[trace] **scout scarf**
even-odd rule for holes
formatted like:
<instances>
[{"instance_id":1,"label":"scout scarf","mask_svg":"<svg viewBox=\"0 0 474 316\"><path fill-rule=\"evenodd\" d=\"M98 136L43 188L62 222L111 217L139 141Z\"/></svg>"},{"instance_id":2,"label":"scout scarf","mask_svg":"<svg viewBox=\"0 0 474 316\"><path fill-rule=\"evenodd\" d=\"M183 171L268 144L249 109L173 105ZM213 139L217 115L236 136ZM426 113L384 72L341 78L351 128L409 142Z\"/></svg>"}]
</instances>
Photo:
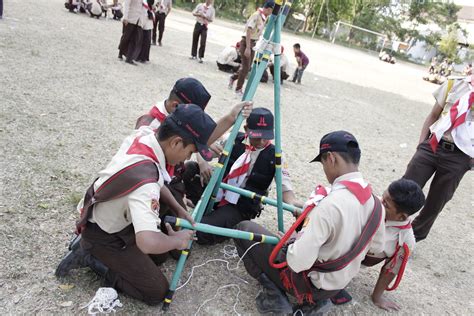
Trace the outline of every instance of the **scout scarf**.
<instances>
[{"instance_id":1,"label":"scout scarf","mask_svg":"<svg viewBox=\"0 0 474 316\"><path fill-rule=\"evenodd\" d=\"M429 142L433 152L436 152L438 144L445 132L451 129L452 136L457 146L462 148L465 153L474 158L474 148L471 140L474 135L471 127L465 124L467 114L471 109L474 102L474 91L471 90L454 103L450 110L450 114L440 118L441 121L437 124L432 131L432 135Z\"/></svg>"},{"instance_id":2,"label":"scout scarf","mask_svg":"<svg viewBox=\"0 0 474 316\"><path fill-rule=\"evenodd\" d=\"M167 116L155 105L156 106L153 106L149 112L149 115L156 119L161 123L163 123Z\"/></svg>"},{"instance_id":3,"label":"scout scarf","mask_svg":"<svg viewBox=\"0 0 474 316\"><path fill-rule=\"evenodd\" d=\"M235 161L230 170L228 175L223 179L223 182L236 187L240 188L247 177L248 172L250 167L251 160L250 156L251 152L258 150L249 144L244 145L246 148L244 153ZM241 196L237 193L220 189L219 188L218 194L216 199L219 203L219 206L227 205L228 203L236 205L240 197ZM269 140L261 150L263 150L272 144ZM245 140L247 140L247 136L245 136Z\"/></svg>"},{"instance_id":4,"label":"scout scarf","mask_svg":"<svg viewBox=\"0 0 474 316\"><path fill-rule=\"evenodd\" d=\"M382 207L378 198L374 197L374 208L361 234L352 247L346 254L336 259L324 262L316 262L310 269L297 273L287 266L287 262L276 264L273 262L281 247L281 244L285 243L294 231L314 208L328 193L324 187L318 186L314 193L313 202L310 202L303 213L288 231L279 243L274 249L269 259L272 267L281 268L280 277L285 288L294 294L299 303L308 302L314 305L313 292L313 287L308 274L314 271L323 273L327 273L341 270L349 264L365 249L380 226L382 215ZM332 190L338 189L342 186L348 189L358 200L361 204L365 204L372 195L371 187L361 179L353 179L349 181L341 181L332 186Z\"/></svg>"},{"instance_id":5,"label":"scout scarf","mask_svg":"<svg viewBox=\"0 0 474 316\"><path fill-rule=\"evenodd\" d=\"M412 228L411 222L407 224L400 226L393 226L400 230L399 235L399 240L394 254L390 259L389 263L385 267L387 273L393 273L393 269L396 267L398 260L401 260L402 262L398 271L396 279L393 285L386 288L387 291L392 291L396 289L401 281L410 255L410 250L407 244L402 241L406 239L405 235L409 233ZM400 251L403 250L403 252Z\"/></svg>"}]
</instances>

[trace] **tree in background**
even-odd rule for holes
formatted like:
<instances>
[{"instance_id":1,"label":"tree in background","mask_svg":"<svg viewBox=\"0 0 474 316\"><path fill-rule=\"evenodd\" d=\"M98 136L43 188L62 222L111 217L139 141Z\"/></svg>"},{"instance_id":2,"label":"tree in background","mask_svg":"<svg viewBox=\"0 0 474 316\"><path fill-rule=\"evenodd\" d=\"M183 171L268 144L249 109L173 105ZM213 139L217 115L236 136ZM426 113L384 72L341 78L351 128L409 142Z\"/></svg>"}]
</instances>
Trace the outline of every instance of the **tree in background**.
<instances>
[{"instance_id":1,"label":"tree in background","mask_svg":"<svg viewBox=\"0 0 474 316\"><path fill-rule=\"evenodd\" d=\"M449 27L449 31L446 35L442 37L439 43L439 52L445 57L458 64L460 61L457 55L458 47L458 32L459 28L455 23Z\"/></svg>"}]
</instances>

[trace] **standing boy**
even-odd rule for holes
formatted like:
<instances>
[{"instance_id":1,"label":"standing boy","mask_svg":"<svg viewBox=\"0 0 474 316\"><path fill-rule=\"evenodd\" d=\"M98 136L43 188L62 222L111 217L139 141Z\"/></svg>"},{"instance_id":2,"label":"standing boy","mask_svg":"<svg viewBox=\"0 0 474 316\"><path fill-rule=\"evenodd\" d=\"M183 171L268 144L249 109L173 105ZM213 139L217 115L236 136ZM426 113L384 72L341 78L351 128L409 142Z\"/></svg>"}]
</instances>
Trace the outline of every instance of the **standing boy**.
<instances>
[{"instance_id":1,"label":"standing boy","mask_svg":"<svg viewBox=\"0 0 474 316\"><path fill-rule=\"evenodd\" d=\"M158 38L158 42L159 46L162 46L162 41L163 35L165 28L165 20L167 16L170 12L172 7L172 0L158 0L155 5L156 11L155 10L156 16L156 17L153 24L152 45L156 45L156 38L157 28L159 32Z\"/></svg>"},{"instance_id":2,"label":"standing boy","mask_svg":"<svg viewBox=\"0 0 474 316\"><path fill-rule=\"evenodd\" d=\"M94 267L105 280L105 286L113 287L132 297L151 305L160 304L168 288L168 281L153 260L160 261L155 255L162 254L174 249L185 249L194 233L185 230L175 231L167 224L168 235L163 234L159 229L160 189L169 177L165 168L166 164L175 165L189 158L193 152L205 152L209 150L207 146L208 139L215 127L215 123L199 106L191 105L180 105L164 122L162 126L155 132L150 128L142 128L134 135L127 137L117 153L107 167L99 173L99 176L89 188L84 199L80 204L82 210L78 228L82 235L82 241L61 262L56 271L57 276L64 276L72 269L88 266Z\"/></svg>"},{"instance_id":3,"label":"standing boy","mask_svg":"<svg viewBox=\"0 0 474 316\"><path fill-rule=\"evenodd\" d=\"M321 139L319 155L313 161L320 161L331 188L329 194L319 185L316 190L321 198L318 203L311 201L306 203L313 208L306 218L301 231L293 236L287 246L287 251L281 251L279 257L289 265L282 270L270 267L268 258L275 246L268 244L260 244L251 248L243 259L247 272L262 284L263 290L256 299L257 307L260 313L292 313L292 307L287 298L285 292L295 296L299 303L306 302L300 308L305 313L315 312L347 285L359 271L361 263L370 247L378 252L383 251L384 221L384 214L379 200L373 197L370 186L363 178L358 168L361 153L357 141L353 135L343 130L327 134ZM251 221L245 221L237 225L236 229L263 234L271 234L268 230ZM241 256L256 242L244 240L234 239L239 255Z\"/></svg>"},{"instance_id":4,"label":"standing boy","mask_svg":"<svg viewBox=\"0 0 474 316\"><path fill-rule=\"evenodd\" d=\"M309 63L309 59L308 58L301 50L300 44L298 43L297 43L293 45L293 47L297 64L297 67L294 73L292 80L292 82L299 84L301 84L301 80L303 75L303 73Z\"/></svg>"},{"instance_id":5,"label":"standing boy","mask_svg":"<svg viewBox=\"0 0 474 316\"><path fill-rule=\"evenodd\" d=\"M267 195L270 186L275 176L275 146L270 142L274 137L274 128L273 115L267 108L255 108L247 119L245 127L246 135L240 133L237 137L222 181L230 185L252 191L260 195ZM203 216L201 223L228 228L232 228L241 221L254 219L259 216L263 208L260 202L229 191L219 190L217 197L218 202L215 208L210 214ZM193 162L188 162L183 178L188 196L194 204L199 200L204 188L199 180L194 178L200 171L197 164ZM285 163L283 163L282 182L283 202L300 206L292 189L290 177ZM224 241L226 237L197 232L198 244L211 244Z\"/></svg>"},{"instance_id":6,"label":"standing boy","mask_svg":"<svg viewBox=\"0 0 474 316\"><path fill-rule=\"evenodd\" d=\"M258 8L248 19L245 27L240 46L241 64L239 71L230 77L229 86L231 89L235 80L237 81L235 92L240 96L243 94L242 89L246 78L251 68L255 53L253 49L257 41L263 33L267 17L272 13L275 4L273 0L267 0L264 4L262 8Z\"/></svg>"},{"instance_id":7,"label":"standing boy","mask_svg":"<svg viewBox=\"0 0 474 316\"><path fill-rule=\"evenodd\" d=\"M192 13L196 18L196 22L193 33L192 48L191 55L191 59L197 59L199 36L200 38L199 57L198 62L203 64L203 60L206 46L207 32L209 23L213 22L215 15L215 10L213 6L213 0L206 0L205 3L201 3L196 6Z\"/></svg>"},{"instance_id":8,"label":"standing boy","mask_svg":"<svg viewBox=\"0 0 474 316\"><path fill-rule=\"evenodd\" d=\"M433 93L436 102L431 112L426 118L422 128L418 147L407 167L404 177L415 181L423 188L427 181L434 175L430 186L425 205L413 222L413 228L416 240L420 241L426 238L437 217L447 203L453 196L456 189L464 175L471 167L474 156L474 111L473 107L474 99L473 87L474 83L474 76L470 76L464 79L449 79Z\"/></svg>"},{"instance_id":9,"label":"standing boy","mask_svg":"<svg viewBox=\"0 0 474 316\"><path fill-rule=\"evenodd\" d=\"M122 59L124 54L126 57L126 62L133 65L135 64L134 61L138 56L141 50L142 36L143 36L142 29L140 26L140 21L142 17L143 4L141 0L125 0L124 7L124 14L122 19L123 27L122 36L119 45L119 51L118 58Z\"/></svg>"}]
</instances>

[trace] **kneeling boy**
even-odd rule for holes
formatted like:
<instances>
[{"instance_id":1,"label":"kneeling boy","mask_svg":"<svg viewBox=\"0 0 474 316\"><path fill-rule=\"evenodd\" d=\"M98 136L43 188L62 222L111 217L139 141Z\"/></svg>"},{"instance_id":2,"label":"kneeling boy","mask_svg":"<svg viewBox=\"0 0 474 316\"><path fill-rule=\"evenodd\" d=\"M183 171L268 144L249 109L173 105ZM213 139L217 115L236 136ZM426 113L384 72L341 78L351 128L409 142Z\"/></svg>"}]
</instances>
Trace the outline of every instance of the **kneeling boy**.
<instances>
[{"instance_id":1,"label":"kneeling boy","mask_svg":"<svg viewBox=\"0 0 474 316\"><path fill-rule=\"evenodd\" d=\"M165 181L170 179L165 167L166 164L175 165L187 159L195 152L206 154L208 150L207 142L216 125L213 120L196 105L179 105L175 112L167 117L156 133L150 128L142 128L134 135L127 137L117 153L107 167L99 173L99 177L89 188L82 203L81 219L78 224L78 231L82 233L82 239L61 262L55 272L58 277L64 276L72 269L89 266L105 278L105 286L113 287L148 304L160 304L168 288L168 281L154 262L161 260L154 255L162 254L174 249L185 249L193 234L190 230L175 231L167 224L168 236L159 230L160 189Z\"/></svg>"}]
</instances>

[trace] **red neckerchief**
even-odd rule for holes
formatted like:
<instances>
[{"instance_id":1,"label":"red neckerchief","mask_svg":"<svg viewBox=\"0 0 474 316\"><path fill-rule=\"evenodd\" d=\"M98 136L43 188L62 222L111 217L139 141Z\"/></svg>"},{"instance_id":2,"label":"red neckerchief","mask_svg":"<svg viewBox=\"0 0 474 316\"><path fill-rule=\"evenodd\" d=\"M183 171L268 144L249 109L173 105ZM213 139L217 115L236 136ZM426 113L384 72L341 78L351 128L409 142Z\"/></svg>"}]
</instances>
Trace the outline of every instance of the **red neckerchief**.
<instances>
[{"instance_id":1,"label":"red neckerchief","mask_svg":"<svg viewBox=\"0 0 474 316\"><path fill-rule=\"evenodd\" d=\"M139 143L139 139L142 137L138 137L136 138L135 138L132 144L126 153L127 154L135 154L142 155L146 156L150 158L154 161L158 163L158 160L152 148L147 145L140 142Z\"/></svg>"},{"instance_id":2,"label":"red neckerchief","mask_svg":"<svg viewBox=\"0 0 474 316\"><path fill-rule=\"evenodd\" d=\"M153 106L149 112L149 116L150 115L156 119L161 123L163 123L167 116L159 110L157 106Z\"/></svg>"},{"instance_id":3,"label":"red neckerchief","mask_svg":"<svg viewBox=\"0 0 474 316\"><path fill-rule=\"evenodd\" d=\"M372 190L370 185L367 185L367 187L362 187L359 183L350 181L340 181L340 183L344 185L359 201L361 204L365 204L372 194Z\"/></svg>"},{"instance_id":4,"label":"red neckerchief","mask_svg":"<svg viewBox=\"0 0 474 316\"><path fill-rule=\"evenodd\" d=\"M393 226L394 228L403 229L411 229L412 227L411 222L408 223L408 224L400 226Z\"/></svg>"},{"instance_id":5,"label":"red neckerchief","mask_svg":"<svg viewBox=\"0 0 474 316\"><path fill-rule=\"evenodd\" d=\"M267 17L266 17L264 13L263 15L263 8L259 8L258 10L260 14L260 16L264 22L266 21Z\"/></svg>"},{"instance_id":6,"label":"red neckerchief","mask_svg":"<svg viewBox=\"0 0 474 316\"><path fill-rule=\"evenodd\" d=\"M465 113L464 113L458 117L457 118L458 112L458 108L460 100L460 99L457 100L451 108L450 111L450 115L451 125L446 131L452 130L465 122L467 113L469 112L474 102L474 92L471 92L469 96L468 104L469 104L467 109ZM439 141L437 137L434 135L430 138L429 142L433 152L436 152L438 145Z\"/></svg>"}]
</instances>

